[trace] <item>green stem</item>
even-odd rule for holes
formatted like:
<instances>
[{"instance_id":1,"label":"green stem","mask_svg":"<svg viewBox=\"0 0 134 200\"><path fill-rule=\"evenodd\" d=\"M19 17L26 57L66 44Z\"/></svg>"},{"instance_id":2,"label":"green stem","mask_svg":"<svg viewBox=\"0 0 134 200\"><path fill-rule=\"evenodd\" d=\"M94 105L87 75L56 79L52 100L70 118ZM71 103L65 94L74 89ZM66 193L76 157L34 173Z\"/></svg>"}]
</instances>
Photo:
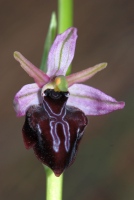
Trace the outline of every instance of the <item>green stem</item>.
<instances>
[{"instance_id":1,"label":"green stem","mask_svg":"<svg viewBox=\"0 0 134 200\"><path fill-rule=\"evenodd\" d=\"M62 200L62 191L63 175L60 175L60 177L56 177L52 170L49 168L45 166L44 166L46 173L46 200Z\"/></svg>"},{"instance_id":2,"label":"green stem","mask_svg":"<svg viewBox=\"0 0 134 200\"><path fill-rule=\"evenodd\" d=\"M58 0L58 33L62 33L63 32L67 29L73 26L73 0ZM68 69L67 73L65 74L68 75L71 73L71 65Z\"/></svg>"},{"instance_id":3,"label":"green stem","mask_svg":"<svg viewBox=\"0 0 134 200\"><path fill-rule=\"evenodd\" d=\"M63 32L70 27L72 27L73 23L73 0L58 0L58 33L62 33Z\"/></svg>"}]
</instances>

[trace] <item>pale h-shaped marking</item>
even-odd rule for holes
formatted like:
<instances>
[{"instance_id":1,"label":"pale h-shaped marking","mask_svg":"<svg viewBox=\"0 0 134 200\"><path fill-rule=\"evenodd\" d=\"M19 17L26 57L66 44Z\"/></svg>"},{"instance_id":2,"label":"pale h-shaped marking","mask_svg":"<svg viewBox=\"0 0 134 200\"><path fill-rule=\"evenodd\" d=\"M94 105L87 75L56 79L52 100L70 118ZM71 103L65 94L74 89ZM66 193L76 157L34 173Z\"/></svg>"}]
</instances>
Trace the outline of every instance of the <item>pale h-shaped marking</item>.
<instances>
[{"instance_id":1,"label":"pale h-shaped marking","mask_svg":"<svg viewBox=\"0 0 134 200\"><path fill-rule=\"evenodd\" d=\"M53 112L52 110L46 101L43 101L43 106L48 115L50 119L50 132L53 139L53 148L55 152L58 152L59 150L60 141L59 137L57 133L57 125L60 124L62 125L63 131L65 138L64 144L65 146L66 151L68 152L70 147L70 137L69 126L68 122L64 120L65 114L66 116L66 111L65 106L63 106L59 114Z\"/></svg>"}]
</instances>

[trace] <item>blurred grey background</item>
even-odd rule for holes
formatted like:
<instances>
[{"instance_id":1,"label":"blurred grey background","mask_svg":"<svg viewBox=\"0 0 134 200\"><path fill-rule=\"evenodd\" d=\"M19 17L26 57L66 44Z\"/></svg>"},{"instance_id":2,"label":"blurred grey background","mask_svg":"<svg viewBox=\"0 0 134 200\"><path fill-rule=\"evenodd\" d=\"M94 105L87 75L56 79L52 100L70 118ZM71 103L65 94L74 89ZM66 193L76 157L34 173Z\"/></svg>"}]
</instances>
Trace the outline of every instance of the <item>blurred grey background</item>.
<instances>
[{"instance_id":1,"label":"blurred grey background","mask_svg":"<svg viewBox=\"0 0 134 200\"><path fill-rule=\"evenodd\" d=\"M109 63L108 67L87 82L90 85L97 88L114 97L118 100L123 100L127 103L125 109L103 116L89 116L89 124L84 137L80 146L76 161L69 169L65 171L64 182L64 200L126 200L134 200L134 127L133 123L134 119L133 115L134 109L134 0L74 0L74 26L78 28L78 38L76 52L73 64L73 71L78 71L105 61ZM13 58L13 53L16 49L20 52L37 66L39 66L41 60L43 45L49 24L49 22L52 11L57 11L57 1L37 0L20 1L14 0L10 1L4 0L0 0L0 99L0 200L12 200L16 199L23 200L30 200L45 199L45 176L42 165L35 157L32 150L27 151L24 146L21 133L21 129L25 118L16 118L12 103L15 93L25 84L34 82L23 70Z\"/></svg>"}]
</instances>

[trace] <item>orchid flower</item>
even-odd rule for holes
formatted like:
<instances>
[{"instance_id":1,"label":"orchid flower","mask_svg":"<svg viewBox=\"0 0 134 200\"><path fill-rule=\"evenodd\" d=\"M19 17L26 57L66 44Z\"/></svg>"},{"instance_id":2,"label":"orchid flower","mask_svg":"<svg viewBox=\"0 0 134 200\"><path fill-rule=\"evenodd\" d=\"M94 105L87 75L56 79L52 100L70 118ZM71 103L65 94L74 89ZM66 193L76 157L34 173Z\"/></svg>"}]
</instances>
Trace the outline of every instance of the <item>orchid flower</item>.
<instances>
[{"instance_id":1,"label":"orchid flower","mask_svg":"<svg viewBox=\"0 0 134 200\"><path fill-rule=\"evenodd\" d=\"M34 79L35 83L30 84L23 86L15 96L14 101L14 107L18 117L26 115L25 122L22 131L25 145L28 149L32 147L38 159L53 170L56 176L58 176L69 166L73 163L76 155L79 143L83 135L84 130L88 122L86 115L102 115L124 107L124 102L119 102L95 88L79 83L86 81L98 72L106 67L107 63L102 63L73 74L66 76L66 73L73 59L75 50L77 35L77 29L72 27L67 30L63 33L57 36L48 54L47 67L47 73L45 73L36 67L22 55L18 52L14 52L14 57L20 64L23 69Z\"/></svg>"}]
</instances>

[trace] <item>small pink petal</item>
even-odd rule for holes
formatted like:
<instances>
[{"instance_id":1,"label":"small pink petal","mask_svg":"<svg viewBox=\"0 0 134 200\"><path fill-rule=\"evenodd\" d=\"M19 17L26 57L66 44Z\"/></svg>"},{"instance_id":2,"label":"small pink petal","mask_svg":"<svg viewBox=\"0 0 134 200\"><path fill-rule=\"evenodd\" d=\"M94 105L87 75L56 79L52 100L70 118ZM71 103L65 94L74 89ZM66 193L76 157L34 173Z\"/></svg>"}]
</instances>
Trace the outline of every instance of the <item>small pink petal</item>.
<instances>
[{"instance_id":1,"label":"small pink petal","mask_svg":"<svg viewBox=\"0 0 134 200\"><path fill-rule=\"evenodd\" d=\"M69 28L63 33L58 35L55 40L51 48L48 56L47 67L48 68L47 73L48 76L52 77L60 75L65 75L69 66L71 63L74 56L76 43L77 35L77 29L75 28Z\"/></svg>"},{"instance_id":2,"label":"small pink petal","mask_svg":"<svg viewBox=\"0 0 134 200\"><path fill-rule=\"evenodd\" d=\"M106 68L107 64L108 63L101 63L99 64L98 64L94 66L81 71L70 75L66 77L68 84L68 86L70 86L74 84L75 83L83 82L89 79L93 76L98 72L105 68Z\"/></svg>"},{"instance_id":3,"label":"small pink petal","mask_svg":"<svg viewBox=\"0 0 134 200\"><path fill-rule=\"evenodd\" d=\"M16 95L15 95L13 103L14 103L14 108L18 117L24 116L25 115L28 108L33 105L39 105L37 104L41 103L41 98L40 94L41 90L40 89L36 83L32 83L34 84L29 84L22 87Z\"/></svg>"},{"instance_id":4,"label":"small pink petal","mask_svg":"<svg viewBox=\"0 0 134 200\"><path fill-rule=\"evenodd\" d=\"M116 110L124 108L125 104L124 102L119 102L117 101L113 98L100 91L97 89L81 84L74 84L69 88L70 96L68 100L67 104L72 106L77 107L83 111L86 115L102 115L113 111Z\"/></svg>"},{"instance_id":5,"label":"small pink petal","mask_svg":"<svg viewBox=\"0 0 134 200\"><path fill-rule=\"evenodd\" d=\"M23 69L27 72L29 76L31 76L38 85L40 88L50 80L50 78L42 71L38 68L36 67L29 61L20 53L16 51L15 53L14 51L14 57L20 64Z\"/></svg>"}]
</instances>

